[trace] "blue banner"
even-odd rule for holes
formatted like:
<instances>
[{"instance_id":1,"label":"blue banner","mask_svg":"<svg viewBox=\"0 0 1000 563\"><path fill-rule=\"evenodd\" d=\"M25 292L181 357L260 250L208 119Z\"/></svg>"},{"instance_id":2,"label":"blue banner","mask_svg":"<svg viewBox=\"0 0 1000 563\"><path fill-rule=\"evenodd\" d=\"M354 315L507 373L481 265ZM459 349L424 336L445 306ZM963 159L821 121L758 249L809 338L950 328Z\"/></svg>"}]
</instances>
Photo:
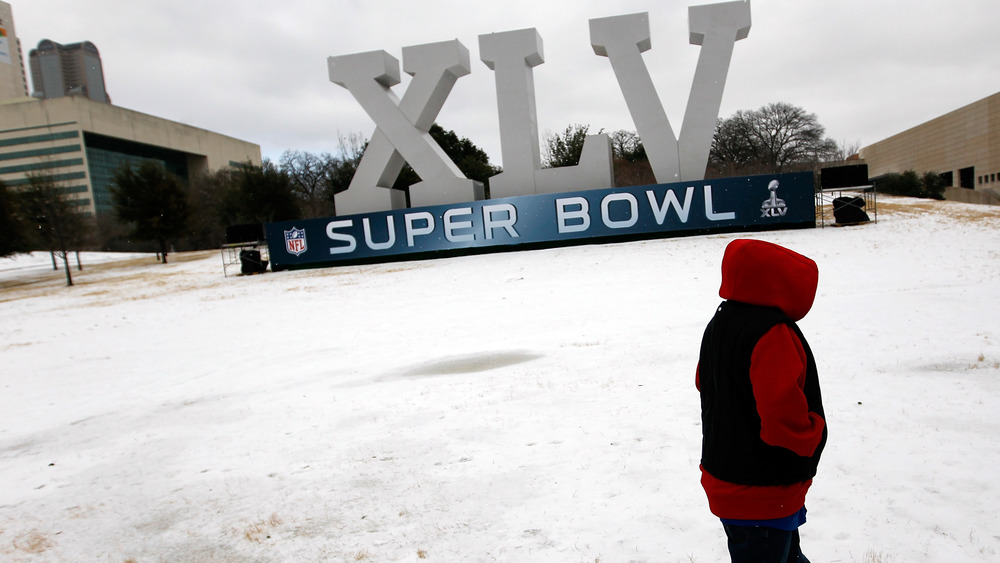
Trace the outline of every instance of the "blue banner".
<instances>
[{"instance_id":1,"label":"blue banner","mask_svg":"<svg viewBox=\"0 0 1000 563\"><path fill-rule=\"evenodd\" d=\"M815 227L814 189L812 172L731 178L525 196L316 219L279 222L266 225L266 236L273 270L355 263L366 263L490 251L665 237L721 231L762 230Z\"/></svg>"}]
</instances>

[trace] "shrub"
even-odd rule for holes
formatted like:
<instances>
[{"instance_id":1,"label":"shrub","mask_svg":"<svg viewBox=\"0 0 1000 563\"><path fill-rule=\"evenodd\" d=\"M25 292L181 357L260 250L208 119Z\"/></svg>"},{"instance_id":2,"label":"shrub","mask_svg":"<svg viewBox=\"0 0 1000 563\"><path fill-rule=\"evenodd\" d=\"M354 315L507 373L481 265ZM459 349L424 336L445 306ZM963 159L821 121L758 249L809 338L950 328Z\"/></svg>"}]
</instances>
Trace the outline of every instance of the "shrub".
<instances>
[{"instance_id":1,"label":"shrub","mask_svg":"<svg viewBox=\"0 0 1000 563\"><path fill-rule=\"evenodd\" d=\"M890 173L878 178L874 181L877 191L884 194L912 197L927 198L942 200L944 191L947 186L941 176L934 172L926 172L922 177L912 170L908 170L902 173Z\"/></svg>"}]
</instances>

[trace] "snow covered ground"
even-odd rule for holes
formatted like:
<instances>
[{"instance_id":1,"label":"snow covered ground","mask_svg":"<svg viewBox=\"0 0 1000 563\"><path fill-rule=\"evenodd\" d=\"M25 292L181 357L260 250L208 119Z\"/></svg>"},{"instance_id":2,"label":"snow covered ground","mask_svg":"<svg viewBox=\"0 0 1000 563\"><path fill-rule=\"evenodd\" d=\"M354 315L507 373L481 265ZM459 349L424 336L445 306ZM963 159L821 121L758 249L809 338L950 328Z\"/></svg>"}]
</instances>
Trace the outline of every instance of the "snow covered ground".
<instances>
[{"instance_id":1,"label":"snow covered ground","mask_svg":"<svg viewBox=\"0 0 1000 563\"><path fill-rule=\"evenodd\" d=\"M165 266L149 255L85 255L71 289L44 254L0 261L0 561L448 561L713 562L727 560L723 529L709 511L699 484L700 413L693 377L701 332L716 308L722 251L734 234L225 278L219 252L173 255ZM877 225L752 234L815 258L822 272L815 308L800 324L817 357L830 429L829 443L808 501L809 521L802 529L804 551L815 563L1000 561L1000 209L881 197Z\"/></svg>"}]
</instances>

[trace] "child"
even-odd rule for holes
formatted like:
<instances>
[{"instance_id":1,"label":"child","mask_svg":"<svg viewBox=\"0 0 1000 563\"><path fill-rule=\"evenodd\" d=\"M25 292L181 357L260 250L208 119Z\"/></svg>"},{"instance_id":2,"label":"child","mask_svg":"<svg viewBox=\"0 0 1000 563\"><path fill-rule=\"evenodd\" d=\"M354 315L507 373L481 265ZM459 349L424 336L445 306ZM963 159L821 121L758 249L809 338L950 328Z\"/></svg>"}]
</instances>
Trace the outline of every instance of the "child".
<instances>
[{"instance_id":1,"label":"child","mask_svg":"<svg viewBox=\"0 0 1000 563\"><path fill-rule=\"evenodd\" d=\"M803 318L812 306L818 282L818 268L812 260L780 246L763 241L739 239L728 244L723 257L720 296L725 299L706 328L702 341L696 381L701 397L703 435L701 469L703 486L712 512L722 520L733 562L808 562L799 549L798 527L805 522L805 499L826 441L827 433L815 361L807 343L795 322Z\"/></svg>"}]
</instances>

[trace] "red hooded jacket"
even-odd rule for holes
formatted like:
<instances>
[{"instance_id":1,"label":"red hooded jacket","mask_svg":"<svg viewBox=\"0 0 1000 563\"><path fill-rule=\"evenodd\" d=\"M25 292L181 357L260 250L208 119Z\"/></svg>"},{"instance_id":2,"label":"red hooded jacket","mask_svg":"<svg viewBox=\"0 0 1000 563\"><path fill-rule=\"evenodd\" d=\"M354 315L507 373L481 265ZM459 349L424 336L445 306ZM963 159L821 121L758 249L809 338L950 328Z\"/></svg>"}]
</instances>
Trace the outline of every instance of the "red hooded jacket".
<instances>
[{"instance_id":1,"label":"red hooded jacket","mask_svg":"<svg viewBox=\"0 0 1000 563\"><path fill-rule=\"evenodd\" d=\"M814 261L785 248L762 241L739 239L729 243L723 258L720 296L726 299L707 329L695 382L702 394L703 422L703 454L702 481L712 512L721 518L763 520L786 517L801 509L826 438L825 423L814 362L808 347L794 323L804 317L814 302L819 273ZM706 466L717 468L718 476L710 473ZM732 327L734 315L742 324ZM746 327L760 327L757 333Z\"/></svg>"}]
</instances>

